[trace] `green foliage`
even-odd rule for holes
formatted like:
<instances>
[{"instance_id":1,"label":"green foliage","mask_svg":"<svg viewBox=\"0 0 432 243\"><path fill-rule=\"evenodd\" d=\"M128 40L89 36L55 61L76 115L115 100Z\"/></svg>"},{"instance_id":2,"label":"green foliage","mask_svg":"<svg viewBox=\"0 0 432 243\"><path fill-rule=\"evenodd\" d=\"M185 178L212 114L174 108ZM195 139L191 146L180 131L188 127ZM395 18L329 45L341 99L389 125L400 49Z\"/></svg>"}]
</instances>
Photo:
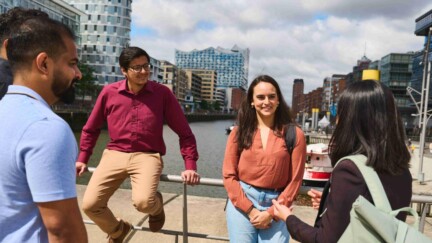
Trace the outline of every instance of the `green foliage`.
<instances>
[{"instance_id":1,"label":"green foliage","mask_svg":"<svg viewBox=\"0 0 432 243\"><path fill-rule=\"evenodd\" d=\"M221 106L219 102L215 101L213 104L213 109L217 111L220 111L221 110Z\"/></svg>"},{"instance_id":2,"label":"green foliage","mask_svg":"<svg viewBox=\"0 0 432 243\"><path fill-rule=\"evenodd\" d=\"M200 107L201 107L202 110L209 110L209 104L206 100L202 100L201 103Z\"/></svg>"},{"instance_id":3,"label":"green foliage","mask_svg":"<svg viewBox=\"0 0 432 243\"><path fill-rule=\"evenodd\" d=\"M94 69L88 65L84 63L79 63L78 66L82 74L82 79L75 83L76 94L77 96L77 100L84 100L85 96L90 96L93 98L97 97L97 96L101 89L101 87L97 84L95 76L93 75L94 71Z\"/></svg>"}]
</instances>

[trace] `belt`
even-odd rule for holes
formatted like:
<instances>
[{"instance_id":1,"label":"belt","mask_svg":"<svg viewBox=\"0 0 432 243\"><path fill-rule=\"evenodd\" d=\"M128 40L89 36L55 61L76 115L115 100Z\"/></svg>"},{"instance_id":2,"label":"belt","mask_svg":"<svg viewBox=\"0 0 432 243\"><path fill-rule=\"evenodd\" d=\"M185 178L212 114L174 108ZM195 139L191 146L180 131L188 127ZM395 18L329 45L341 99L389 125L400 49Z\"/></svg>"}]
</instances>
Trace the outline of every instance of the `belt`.
<instances>
[{"instance_id":1,"label":"belt","mask_svg":"<svg viewBox=\"0 0 432 243\"><path fill-rule=\"evenodd\" d=\"M275 189L271 188L264 188L251 185L253 187L257 189L262 190L276 192L281 192L286 188L279 188Z\"/></svg>"}]
</instances>

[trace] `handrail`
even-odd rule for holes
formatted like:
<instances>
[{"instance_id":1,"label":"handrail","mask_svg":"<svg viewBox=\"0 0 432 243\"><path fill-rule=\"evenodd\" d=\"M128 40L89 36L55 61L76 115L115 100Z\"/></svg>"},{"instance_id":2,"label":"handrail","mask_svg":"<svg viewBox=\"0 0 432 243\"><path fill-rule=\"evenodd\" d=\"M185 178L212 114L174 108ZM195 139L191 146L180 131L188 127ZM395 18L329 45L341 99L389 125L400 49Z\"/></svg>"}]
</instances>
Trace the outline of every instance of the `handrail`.
<instances>
[{"instance_id":1,"label":"handrail","mask_svg":"<svg viewBox=\"0 0 432 243\"><path fill-rule=\"evenodd\" d=\"M176 235L176 242L178 242L178 235L183 235L183 242L186 243L188 242L188 236L198 238L221 240L224 241L229 241L229 237L215 236L204 234L188 232L187 199L187 186L184 182L181 176L173 175L161 174L160 179L161 181L179 183L183 183L183 232L176 231L172 230L161 230L158 232L165 234L172 235ZM426 216L428 209L432 203L432 196L425 195L413 194L411 199L411 203L418 203L420 206L420 213L421 215L419 225L419 231L423 233L424 229L425 222ZM213 186L223 187L223 183L222 179L206 178L200 178L200 185ZM311 188L320 190L323 188L319 188L307 186L301 186L298 194L306 194ZM149 231L149 229L145 227L133 225L134 230ZM89 220L84 220L84 224L93 224L95 223ZM95 167L88 167L89 172L94 172Z\"/></svg>"},{"instance_id":2,"label":"handrail","mask_svg":"<svg viewBox=\"0 0 432 243\"><path fill-rule=\"evenodd\" d=\"M432 203L432 196L425 195L413 194L411 199L411 203L418 203L420 208L420 212L419 231L423 233L424 231L424 227L426 219L426 215L429 210Z\"/></svg>"}]
</instances>

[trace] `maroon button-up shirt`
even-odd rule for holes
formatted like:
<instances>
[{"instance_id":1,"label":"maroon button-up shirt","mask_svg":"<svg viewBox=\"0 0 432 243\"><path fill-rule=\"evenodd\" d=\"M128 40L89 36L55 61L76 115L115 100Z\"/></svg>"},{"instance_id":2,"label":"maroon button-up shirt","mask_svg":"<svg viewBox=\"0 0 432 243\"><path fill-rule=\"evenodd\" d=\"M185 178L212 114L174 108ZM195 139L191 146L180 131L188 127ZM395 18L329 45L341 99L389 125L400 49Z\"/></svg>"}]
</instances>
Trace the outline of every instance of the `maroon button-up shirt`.
<instances>
[{"instance_id":1,"label":"maroon button-up shirt","mask_svg":"<svg viewBox=\"0 0 432 243\"><path fill-rule=\"evenodd\" d=\"M157 152L163 155L167 152L163 138L163 126L165 121L172 130L179 136L180 146L180 151L185 162L186 169L193 170L197 169L196 161L198 160L198 155L195 137L192 132L180 106L171 90L165 86L152 81L148 81L144 88L137 94L134 94L127 89L127 80L121 80L104 87L99 96L88 120L82 131L78 161L87 163L92 153L102 127L105 121L107 122L110 140L106 147L109 149L124 152Z\"/></svg>"}]
</instances>

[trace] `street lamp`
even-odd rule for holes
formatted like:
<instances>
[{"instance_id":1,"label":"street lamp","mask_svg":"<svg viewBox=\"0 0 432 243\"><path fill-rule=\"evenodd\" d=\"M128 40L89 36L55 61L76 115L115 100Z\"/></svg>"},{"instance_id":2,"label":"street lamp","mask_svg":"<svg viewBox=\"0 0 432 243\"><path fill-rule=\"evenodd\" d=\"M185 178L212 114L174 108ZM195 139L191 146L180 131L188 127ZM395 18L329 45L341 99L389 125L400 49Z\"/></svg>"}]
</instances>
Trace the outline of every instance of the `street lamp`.
<instances>
[{"instance_id":1,"label":"street lamp","mask_svg":"<svg viewBox=\"0 0 432 243\"><path fill-rule=\"evenodd\" d=\"M421 132L420 136L419 157L418 174L418 178L419 184L424 184L424 180L423 163L424 154L425 140L426 130L429 120L432 116L432 114L430 114L424 116L425 122L423 123ZM420 116L420 114L412 114L410 115L415 117Z\"/></svg>"},{"instance_id":2,"label":"street lamp","mask_svg":"<svg viewBox=\"0 0 432 243\"><path fill-rule=\"evenodd\" d=\"M430 83L431 67L429 57L429 53L430 41L432 33L432 27L430 27L428 31L428 35L427 42L424 53L423 63L424 67L423 72L422 88L421 92L415 90L410 87L407 87L407 91L415 103L418 111L418 115L420 116L419 123L419 127L421 127L420 142L419 168L419 172L418 177L419 184L424 184L424 173L422 172L423 162L423 154L425 141L426 129L428 121L431 116L429 108L429 95ZM416 102L411 92L419 93L421 98L420 102Z\"/></svg>"}]
</instances>

